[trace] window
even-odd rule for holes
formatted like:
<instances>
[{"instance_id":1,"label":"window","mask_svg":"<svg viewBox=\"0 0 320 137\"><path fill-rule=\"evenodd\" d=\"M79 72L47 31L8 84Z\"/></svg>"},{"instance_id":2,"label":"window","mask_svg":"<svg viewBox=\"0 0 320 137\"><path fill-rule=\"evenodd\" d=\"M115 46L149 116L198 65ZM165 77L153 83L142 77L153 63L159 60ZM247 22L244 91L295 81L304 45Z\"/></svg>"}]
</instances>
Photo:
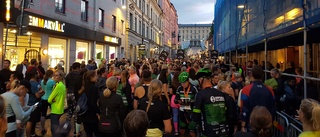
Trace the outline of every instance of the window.
<instances>
[{"instance_id":1,"label":"window","mask_svg":"<svg viewBox=\"0 0 320 137\"><path fill-rule=\"evenodd\" d=\"M146 30L146 37L149 38L149 27L147 25Z\"/></svg>"},{"instance_id":2,"label":"window","mask_svg":"<svg viewBox=\"0 0 320 137\"><path fill-rule=\"evenodd\" d=\"M130 18L129 22L130 20L130 25L129 27L132 31L133 27L133 15L134 14L130 13Z\"/></svg>"},{"instance_id":3,"label":"window","mask_svg":"<svg viewBox=\"0 0 320 137\"><path fill-rule=\"evenodd\" d=\"M138 28L137 30L137 18L135 16L135 27L134 29L137 33Z\"/></svg>"},{"instance_id":4,"label":"window","mask_svg":"<svg viewBox=\"0 0 320 137\"><path fill-rule=\"evenodd\" d=\"M124 22L125 21L121 20L121 33L123 36L124 33L124 29L125 31L124 26Z\"/></svg>"},{"instance_id":5,"label":"window","mask_svg":"<svg viewBox=\"0 0 320 137\"><path fill-rule=\"evenodd\" d=\"M104 9L103 11L100 7L99 10L99 25L100 27L104 27Z\"/></svg>"},{"instance_id":6,"label":"window","mask_svg":"<svg viewBox=\"0 0 320 137\"><path fill-rule=\"evenodd\" d=\"M88 1L82 0L81 3L81 20L86 21L87 21L88 13Z\"/></svg>"},{"instance_id":7,"label":"window","mask_svg":"<svg viewBox=\"0 0 320 137\"><path fill-rule=\"evenodd\" d=\"M153 20L153 9L151 7L151 20Z\"/></svg>"},{"instance_id":8,"label":"window","mask_svg":"<svg viewBox=\"0 0 320 137\"><path fill-rule=\"evenodd\" d=\"M148 18L149 16L149 5L147 3L147 13L146 11Z\"/></svg>"},{"instance_id":9,"label":"window","mask_svg":"<svg viewBox=\"0 0 320 137\"><path fill-rule=\"evenodd\" d=\"M146 13L145 12L145 0L142 0L142 12Z\"/></svg>"},{"instance_id":10,"label":"window","mask_svg":"<svg viewBox=\"0 0 320 137\"><path fill-rule=\"evenodd\" d=\"M142 36L145 36L145 24L143 22L142 29Z\"/></svg>"},{"instance_id":11,"label":"window","mask_svg":"<svg viewBox=\"0 0 320 137\"><path fill-rule=\"evenodd\" d=\"M112 15L112 31L115 32L116 32L116 16Z\"/></svg>"},{"instance_id":12,"label":"window","mask_svg":"<svg viewBox=\"0 0 320 137\"><path fill-rule=\"evenodd\" d=\"M141 6L142 4L141 0L139 0L139 5L138 5L140 9L143 7Z\"/></svg>"},{"instance_id":13,"label":"window","mask_svg":"<svg viewBox=\"0 0 320 137\"><path fill-rule=\"evenodd\" d=\"M151 27L151 40L153 40L153 29Z\"/></svg>"},{"instance_id":14,"label":"window","mask_svg":"<svg viewBox=\"0 0 320 137\"><path fill-rule=\"evenodd\" d=\"M142 23L143 22L139 21L139 33L142 34Z\"/></svg>"},{"instance_id":15,"label":"window","mask_svg":"<svg viewBox=\"0 0 320 137\"><path fill-rule=\"evenodd\" d=\"M65 13L65 0L55 0L55 11L61 13Z\"/></svg>"}]
</instances>

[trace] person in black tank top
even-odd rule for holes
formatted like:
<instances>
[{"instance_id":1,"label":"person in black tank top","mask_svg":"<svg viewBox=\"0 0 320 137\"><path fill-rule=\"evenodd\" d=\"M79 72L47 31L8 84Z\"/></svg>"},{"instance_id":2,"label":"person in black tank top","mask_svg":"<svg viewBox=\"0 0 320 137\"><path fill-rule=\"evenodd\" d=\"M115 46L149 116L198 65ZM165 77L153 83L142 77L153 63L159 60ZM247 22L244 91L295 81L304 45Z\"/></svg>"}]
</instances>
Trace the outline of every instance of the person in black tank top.
<instances>
[{"instance_id":1,"label":"person in black tank top","mask_svg":"<svg viewBox=\"0 0 320 137\"><path fill-rule=\"evenodd\" d=\"M136 109L137 109L138 105L140 100L144 98L147 98L148 92L148 88L151 81L151 72L148 70L144 70L142 73L142 78L140 82L140 86L135 89L134 95L134 99L133 108Z\"/></svg>"}]
</instances>

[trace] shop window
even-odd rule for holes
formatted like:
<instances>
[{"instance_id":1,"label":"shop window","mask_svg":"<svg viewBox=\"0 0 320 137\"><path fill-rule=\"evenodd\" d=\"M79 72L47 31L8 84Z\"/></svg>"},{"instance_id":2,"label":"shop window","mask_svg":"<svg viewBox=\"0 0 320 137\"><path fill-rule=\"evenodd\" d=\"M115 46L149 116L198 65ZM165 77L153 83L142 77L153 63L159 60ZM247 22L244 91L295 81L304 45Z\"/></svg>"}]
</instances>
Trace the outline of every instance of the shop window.
<instances>
[{"instance_id":1,"label":"shop window","mask_svg":"<svg viewBox=\"0 0 320 137\"><path fill-rule=\"evenodd\" d=\"M57 64L62 60L66 61L65 60L65 56L66 46L67 40L63 39L49 37L48 51L49 67L49 68L53 68L56 67Z\"/></svg>"},{"instance_id":2,"label":"shop window","mask_svg":"<svg viewBox=\"0 0 320 137\"><path fill-rule=\"evenodd\" d=\"M88 61L88 57L89 49L88 51L89 44L86 42L81 42L77 41L76 44L76 62L80 62L84 61L86 62Z\"/></svg>"},{"instance_id":3,"label":"shop window","mask_svg":"<svg viewBox=\"0 0 320 137\"><path fill-rule=\"evenodd\" d=\"M65 13L65 0L55 0L55 11L61 13Z\"/></svg>"},{"instance_id":4,"label":"shop window","mask_svg":"<svg viewBox=\"0 0 320 137\"><path fill-rule=\"evenodd\" d=\"M112 15L112 31L115 32L116 32L116 16Z\"/></svg>"},{"instance_id":5,"label":"shop window","mask_svg":"<svg viewBox=\"0 0 320 137\"><path fill-rule=\"evenodd\" d=\"M86 21L88 20L88 1L84 0L82 0L81 3L81 20Z\"/></svg>"},{"instance_id":6,"label":"shop window","mask_svg":"<svg viewBox=\"0 0 320 137\"><path fill-rule=\"evenodd\" d=\"M137 33L137 18L135 16L135 27L134 29Z\"/></svg>"},{"instance_id":7,"label":"shop window","mask_svg":"<svg viewBox=\"0 0 320 137\"><path fill-rule=\"evenodd\" d=\"M113 60L114 59L116 58L116 47L114 47L110 46L109 49L109 59Z\"/></svg>"},{"instance_id":8,"label":"shop window","mask_svg":"<svg viewBox=\"0 0 320 137\"><path fill-rule=\"evenodd\" d=\"M100 27L104 27L104 10L100 8L99 9L99 25Z\"/></svg>"}]
</instances>

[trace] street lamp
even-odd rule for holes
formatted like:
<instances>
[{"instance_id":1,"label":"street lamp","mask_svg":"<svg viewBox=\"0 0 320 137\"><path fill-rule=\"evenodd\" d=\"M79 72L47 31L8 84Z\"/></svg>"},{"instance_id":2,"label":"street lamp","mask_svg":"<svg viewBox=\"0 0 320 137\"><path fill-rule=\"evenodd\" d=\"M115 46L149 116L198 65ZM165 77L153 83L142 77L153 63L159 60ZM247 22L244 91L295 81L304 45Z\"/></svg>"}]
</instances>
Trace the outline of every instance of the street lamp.
<instances>
[{"instance_id":1,"label":"street lamp","mask_svg":"<svg viewBox=\"0 0 320 137\"><path fill-rule=\"evenodd\" d=\"M238 5L238 8L241 9L245 8L245 6L243 5Z\"/></svg>"}]
</instances>

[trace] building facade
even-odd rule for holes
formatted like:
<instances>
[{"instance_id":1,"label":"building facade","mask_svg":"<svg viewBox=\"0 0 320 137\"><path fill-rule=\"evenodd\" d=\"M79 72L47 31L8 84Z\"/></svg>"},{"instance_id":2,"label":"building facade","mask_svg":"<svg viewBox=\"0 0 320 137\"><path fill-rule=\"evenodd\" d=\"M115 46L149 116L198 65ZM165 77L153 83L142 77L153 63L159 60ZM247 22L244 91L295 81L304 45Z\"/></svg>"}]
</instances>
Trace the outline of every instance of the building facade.
<instances>
[{"instance_id":1,"label":"building facade","mask_svg":"<svg viewBox=\"0 0 320 137\"><path fill-rule=\"evenodd\" d=\"M212 24L179 24L179 28L180 44L182 49L186 49L188 56L200 57L200 52L204 52L206 50L206 46L205 46L207 38L209 37L209 35L211 28Z\"/></svg>"},{"instance_id":2,"label":"building facade","mask_svg":"<svg viewBox=\"0 0 320 137\"><path fill-rule=\"evenodd\" d=\"M231 61L243 64L247 61L257 59L260 65L262 61L270 62L274 67L278 63L281 71L288 67L289 62L294 62L295 67L302 67L308 72L309 76L320 77L320 39L318 39L320 18L320 0L309 0L303 5L301 0L263 0L259 1L251 0L240 0L235 2L232 0L218 0L215 6L214 41L214 45L217 50ZM306 46L303 45L306 40ZM305 33L307 37L303 37ZM307 26L304 27L304 22ZM306 27L308 30L304 31Z\"/></svg>"},{"instance_id":3,"label":"building facade","mask_svg":"<svg viewBox=\"0 0 320 137\"><path fill-rule=\"evenodd\" d=\"M163 23L162 19L163 15L163 11L159 5L160 1L150 0L128 0L127 5L128 5L127 14L127 24L128 24L126 29L127 39L126 38L127 44L126 57L131 59L131 61L135 61L139 58L145 57L149 58L150 57L156 57L156 55L160 53L156 52L163 47L162 44L163 35L162 37Z\"/></svg>"},{"instance_id":4,"label":"building facade","mask_svg":"<svg viewBox=\"0 0 320 137\"><path fill-rule=\"evenodd\" d=\"M164 50L168 51L168 52L171 56L173 59L176 52L178 41L178 17L177 12L174 6L170 1L171 0L163 0L163 3L162 8L164 12L164 19L163 17L164 24L164 28L163 32L164 38Z\"/></svg>"},{"instance_id":5,"label":"building facade","mask_svg":"<svg viewBox=\"0 0 320 137\"><path fill-rule=\"evenodd\" d=\"M93 58L99 64L101 58L106 58L110 60L117 58L124 57L124 46L126 45L125 36L126 11L122 6L126 4L124 0L107 2L96 0L91 1L85 0L76 1L62 0L57 0L53 1L49 0L33 1L33 3L28 3L31 0L6 0L1 2L1 6L9 4L6 8L11 10L7 17L11 18L4 21L1 17L0 28L0 40L1 50L4 56L0 56L1 60L7 59L11 60L11 69L14 70L16 66L22 62L25 58L30 60L34 58L42 62L44 68L53 68L62 60L65 62L64 67L69 68L73 62L78 61L78 62L87 61ZM20 23L17 19L21 12L20 8L21 2L27 3L24 9L24 20ZM20 33L16 23L17 21L19 26L24 26ZM9 13L1 11L1 15L4 13ZM23 35L16 35L18 32ZM67 73L69 69L65 69Z\"/></svg>"}]
</instances>

